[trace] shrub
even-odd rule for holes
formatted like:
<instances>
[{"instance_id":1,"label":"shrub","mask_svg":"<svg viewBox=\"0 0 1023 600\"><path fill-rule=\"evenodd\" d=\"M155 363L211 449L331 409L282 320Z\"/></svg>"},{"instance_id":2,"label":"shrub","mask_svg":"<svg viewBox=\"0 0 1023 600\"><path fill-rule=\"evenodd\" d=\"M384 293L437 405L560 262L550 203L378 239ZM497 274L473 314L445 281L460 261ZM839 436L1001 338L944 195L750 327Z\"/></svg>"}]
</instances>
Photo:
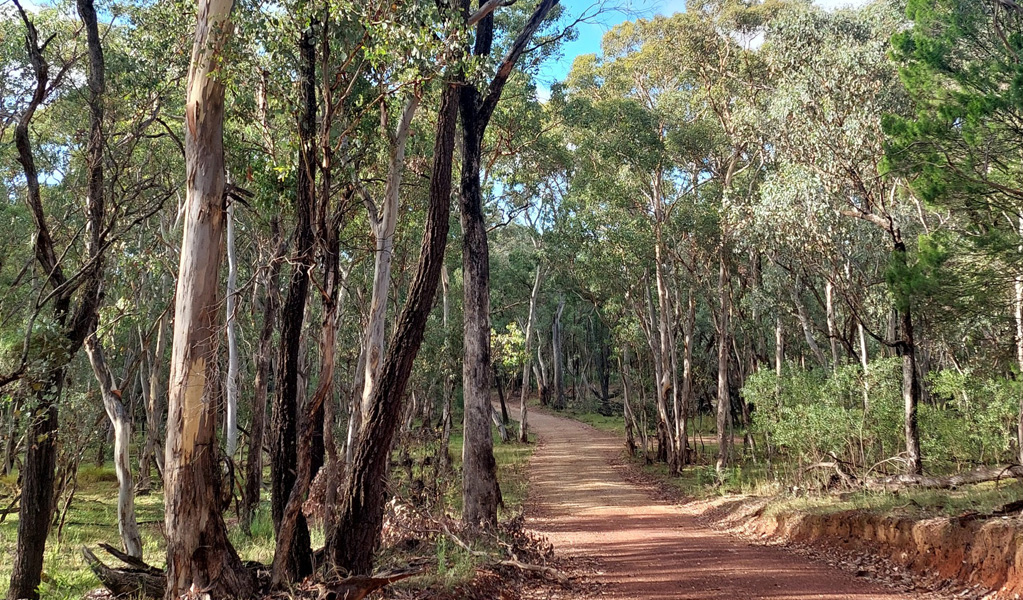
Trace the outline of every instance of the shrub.
<instances>
[{"instance_id":1,"label":"shrub","mask_svg":"<svg viewBox=\"0 0 1023 600\"><path fill-rule=\"evenodd\" d=\"M872 362L865 371L858 365L845 365L833 372L821 369L805 370L789 363L779 378L773 370L762 370L750 377L742 390L743 397L754 406L752 432L763 442L758 446L770 457L788 458L803 466L821 462L838 462L862 475L893 470L893 461L904 449L901 359L887 358ZM920 406L919 418L922 450L927 471L934 473L961 470L975 464L1012 460L1019 397L1023 391L1020 382L1002 378L982 378L968 372L942 371L934 374L927 380L932 399Z\"/></svg>"}]
</instances>

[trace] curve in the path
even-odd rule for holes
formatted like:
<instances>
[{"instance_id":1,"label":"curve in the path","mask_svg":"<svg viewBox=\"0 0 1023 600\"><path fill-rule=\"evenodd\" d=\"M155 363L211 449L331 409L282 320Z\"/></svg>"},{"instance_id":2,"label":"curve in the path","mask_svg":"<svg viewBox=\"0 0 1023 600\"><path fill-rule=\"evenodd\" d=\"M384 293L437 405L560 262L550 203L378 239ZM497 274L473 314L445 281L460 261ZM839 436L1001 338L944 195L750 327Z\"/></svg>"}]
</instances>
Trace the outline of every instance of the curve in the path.
<instances>
[{"instance_id":1,"label":"curve in the path","mask_svg":"<svg viewBox=\"0 0 1023 600\"><path fill-rule=\"evenodd\" d=\"M595 565L594 579L600 584L598 597L637 600L737 600L752 599L797 600L820 599L890 600L914 597L888 591L856 576L804 558L780 547L755 546L706 527L693 517L655 496L653 491L625 480L610 462L622 450L620 439L573 420L532 412L527 420L542 442L531 459L528 526L550 540L559 554Z\"/></svg>"}]
</instances>

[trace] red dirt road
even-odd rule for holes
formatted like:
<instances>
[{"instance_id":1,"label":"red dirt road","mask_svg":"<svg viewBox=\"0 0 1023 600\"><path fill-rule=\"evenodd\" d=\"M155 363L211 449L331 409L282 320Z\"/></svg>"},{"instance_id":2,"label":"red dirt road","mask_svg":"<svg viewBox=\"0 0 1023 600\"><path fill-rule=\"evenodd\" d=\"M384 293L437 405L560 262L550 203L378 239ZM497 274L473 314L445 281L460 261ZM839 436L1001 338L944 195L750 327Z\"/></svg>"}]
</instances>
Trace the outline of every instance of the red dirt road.
<instances>
[{"instance_id":1,"label":"red dirt road","mask_svg":"<svg viewBox=\"0 0 1023 600\"><path fill-rule=\"evenodd\" d=\"M779 547L755 546L704 526L695 517L658 498L655 491L626 480L609 462L621 452L621 440L573 420L532 412L528 418L531 429L540 437L540 444L530 463L530 487L527 526L551 540L558 555L592 566L597 590L584 597L641 600L723 600L770 599L775 600L842 599L873 600L906 599L915 597L892 592L845 572L817 563Z\"/></svg>"}]
</instances>

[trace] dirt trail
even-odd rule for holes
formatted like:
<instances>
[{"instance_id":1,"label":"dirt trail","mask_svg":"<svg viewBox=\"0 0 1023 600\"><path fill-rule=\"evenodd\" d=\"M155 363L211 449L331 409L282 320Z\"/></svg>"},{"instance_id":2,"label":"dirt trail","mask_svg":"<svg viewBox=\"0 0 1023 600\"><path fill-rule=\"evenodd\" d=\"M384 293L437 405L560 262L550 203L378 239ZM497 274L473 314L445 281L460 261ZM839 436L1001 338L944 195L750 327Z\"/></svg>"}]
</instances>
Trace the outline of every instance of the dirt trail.
<instances>
[{"instance_id":1,"label":"dirt trail","mask_svg":"<svg viewBox=\"0 0 1023 600\"><path fill-rule=\"evenodd\" d=\"M530 427L539 437L541 443L530 463L529 527L549 538L558 554L593 566L600 591L587 596L636 600L783 599L908 599L916 596L895 593L847 573L812 561L779 547L755 546L704 526L694 517L656 496L656 491L626 480L609 462L621 452L621 440L573 420L532 412L529 416Z\"/></svg>"}]
</instances>

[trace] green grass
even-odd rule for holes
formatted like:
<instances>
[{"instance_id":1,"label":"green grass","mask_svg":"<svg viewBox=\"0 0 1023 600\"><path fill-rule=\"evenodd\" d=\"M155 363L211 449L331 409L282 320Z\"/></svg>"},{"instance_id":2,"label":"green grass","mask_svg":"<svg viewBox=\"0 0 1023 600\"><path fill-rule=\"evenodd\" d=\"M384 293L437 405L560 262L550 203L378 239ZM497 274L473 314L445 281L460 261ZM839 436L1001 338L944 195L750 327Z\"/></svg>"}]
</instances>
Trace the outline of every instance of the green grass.
<instances>
[{"instance_id":1,"label":"green grass","mask_svg":"<svg viewBox=\"0 0 1023 600\"><path fill-rule=\"evenodd\" d=\"M59 538L56 526L50 534L44 559L43 581L41 587L42 597L49 599L79 599L86 591L99 585L81 554L82 545L94 546L102 541L119 546L116 512L117 483L112 466L97 467L89 465L81 468L78 489ZM163 498L160 493L136 497L135 507L143 542L144 559L151 564L162 566L165 561L162 531L163 515ZM13 511L0 527L0 556L13 557L17 538L18 515ZM10 560L0 561L0 591L6 592L12 568ZM3 496L0 501L4 508L11 502L10 490L0 483Z\"/></svg>"},{"instance_id":2,"label":"green grass","mask_svg":"<svg viewBox=\"0 0 1023 600\"><path fill-rule=\"evenodd\" d=\"M955 490L909 489L897 492L873 492L863 491L836 496L832 495L780 496L772 501L766 509L768 514L779 514L789 512L798 512L812 514L823 514L856 509L889 515L922 518L932 516L956 516L967 512L990 513L1000 507L1023 497L1023 482L1012 481L999 483L989 482L968 486Z\"/></svg>"},{"instance_id":3,"label":"green grass","mask_svg":"<svg viewBox=\"0 0 1023 600\"><path fill-rule=\"evenodd\" d=\"M504 519L513 517L522 511L527 492L527 464L535 448L536 436L529 433L529 444L523 444L513 440L507 443L501 442L499 435L495 429L493 435L494 454L498 470L498 477L505 506L499 510L499 518ZM452 459L452 465L456 470L460 470L463 441L462 431L453 429L448 450ZM448 486L445 503L454 515L461 515L462 501L460 485Z\"/></svg>"},{"instance_id":4,"label":"green grass","mask_svg":"<svg viewBox=\"0 0 1023 600\"><path fill-rule=\"evenodd\" d=\"M580 412L571 408L555 414L561 414L592 426L597 429L603 431L620 434L624 433L624 417L619 415L607 416L595 413Z\"/></svg>"}]
</instances>

